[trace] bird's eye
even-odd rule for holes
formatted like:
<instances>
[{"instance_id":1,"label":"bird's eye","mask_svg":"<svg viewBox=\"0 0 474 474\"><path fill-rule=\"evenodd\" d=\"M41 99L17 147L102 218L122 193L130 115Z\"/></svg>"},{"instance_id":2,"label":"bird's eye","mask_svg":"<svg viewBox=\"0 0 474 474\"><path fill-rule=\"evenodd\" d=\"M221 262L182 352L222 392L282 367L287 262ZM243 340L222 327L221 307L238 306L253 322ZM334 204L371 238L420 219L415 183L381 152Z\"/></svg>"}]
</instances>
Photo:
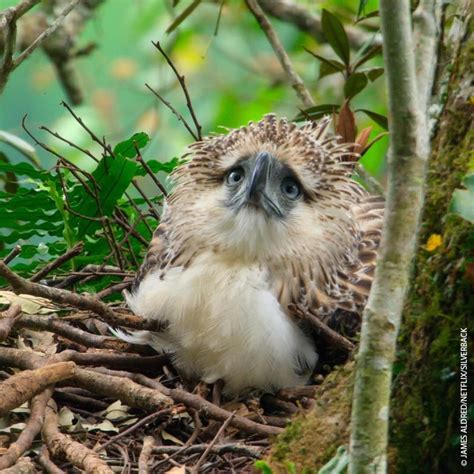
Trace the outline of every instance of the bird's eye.
<instances>
[{"instance_id":1,"label":"bird's eye","mask_svg":"<svg viewBox=\"0 0 474 474\"><path fill-rule=\"evenodd\" d=\"M290 199L295 200L300 196L301 192L300 186L299 185L294 179L290 178L286 178L282 181L281 188L281 189L283 193L286 197Z\"/></svg>"},{"instance_id":2,"label":"bird's eye","mask_svg":"<svg viewBox=\"0 0 474 474\"><path fill-rule=\"evenodd\" d=\"M226 178L227 184L231 185L236 185L240 183L243 179L245 174L244 170L242 167L238 167L229 171Z\"/></svg>"}]
</instances>

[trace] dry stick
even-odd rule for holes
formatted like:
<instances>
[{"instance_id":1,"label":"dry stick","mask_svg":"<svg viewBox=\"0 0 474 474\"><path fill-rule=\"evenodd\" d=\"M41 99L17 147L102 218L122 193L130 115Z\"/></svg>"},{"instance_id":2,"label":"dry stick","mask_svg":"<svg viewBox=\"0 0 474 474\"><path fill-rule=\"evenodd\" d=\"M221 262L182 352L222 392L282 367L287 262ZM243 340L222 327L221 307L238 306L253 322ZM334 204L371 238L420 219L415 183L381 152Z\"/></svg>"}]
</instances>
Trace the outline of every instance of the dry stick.
<instances>
[{"instance_id":1,"label":"dry stick","mask_svg":"<svg viewBox=\"0 0 474 474\"><path fill-rule=\"evenodd\" d=\"M201 2L203 0L193 0L191 4L190 4L175 18L171 24L166 30L165 32L168 34L175 30L196 8Z\"/></svg>"},{"instance_id":2,"label":"dry stick","mask_svg":"<svg viewBox=\"0 0 474 474\"><path fill-rule=\"evenodd\" d=\"M299 97L305 108L308 108L314 105L314 101L311 95L300 76L294 69L290 59L268 19L256 0L246 0L246 4L254 16L267 37L278 59L288 78L289 83Z\"/></svg>"},{"instance_id":3,"label":"dry stick","mask_svg":"<svg viewBox=\"0 0 474 474\"><path fill-rule=\"evenodd\" d=\"M64 456L70 462L75 466L89 473L104 474L113 474L113 472L101 458L93 451L80 443L73 440L70 436L60 433L58 426L58 418L56 404L51 399L46 409L45 415L45 419L42 432L45 441L49 449L53 456L58 457Z\"/></svg>"},{"instance_id":4,"label":"dry stick","mask_svg":"<svg viewBox=\"0 0 474 474\"><path fill-rule=\"evenodd\" d=\"M143 440L143 445L139 455L138 464L138 474L147 474L150 472L149 465L150 461L150 457L152 453L152 449L154 445L155 441L153 436L145 436Z\"/></svg>"},{"instance_id":5,"label":"dry stick","mask_svg":"<svg viewBox=\"0 0 474 474\"><path fill-rule=\"evenodd\" d=\"M167 408L151 414L140 420L122 432L114 436L104 443L94 448L94 451L98 453L103 450L110 445L114 443L122 438L135 431L139 428L153 421L162 416L166 416L184 411L174 408Z\"/></svg>"},{"instance_id":6,"label":"dry stick","mask_svg":"<svg viewBox=\"0 0 474 474\"><path fill-rule=\"evenodd\" d=\"M420 96L417 86L409 0L380 0L380 14L383 36L384 59L388 90L391 140L388 164L388 189L382 239L373 283L367 304L364 310L354 386L349 457L349 474L386 473L391 379L398 335L405 298L409 284L413 258L415 253L426 178L426 165L429 153L429 139L423 100ZM424 58L424 61L434 61L434 58Z\"/></svg>"},{"instance_id":7,"label":"dry stick","mask_svg":"<svg viewBox=\"0 0 474 474\"><path fill-rule=\"evenodd\" d=\"M143 384L155 388L174 400L177 403L181 403L196 410L205 412L210 418L221 421L225 421L230 417L230 412L206 400L201 396L187 392L181 389L171 389L164 387L161 383L140 374L130 374L134 379ZM240 415L235 415L231 421L231 425L245 432L258 434L264 436L268 436L280 434L283 430L279 428L269 426L254 422Z\"/></svg>"},{"instance_id":8,"label":"dry stick","mask_svg":"<svg viewBox=\"0 0 474 474\"><path fill-rule=\"evenodd\" d=\"M23 248L19 245L16 245L4 259L3 258L4 263L8 264L17 256L21 253L22 249Z\"/></svg>"},{"instance_id":9,"label":"dry stick","mask_svg":"<svg viewBox=\"0 0 474 474\"><path fill-rule=\"evenodd\" d=\"M66 262L71 259L79 255L83 250L83 244L84 243L80 242L73 247L64 254L60 256L56 259L48 264L33 275L29 280L33 282L37 282L47 275L52 271L61 266Z\"/></svg>"},{"instance_id":10,"label":"dry stick","mask_svg":"<svg viewBox=\"0 0 474 474\"><path fill-rule=\"evenodd\" d=\"M17 328L26 328L36 330L52 332L72 341L87 347L115 350L120 352L133 351L134 346L126 342L113 337L102 336L90 333L81 329L77 328L55 316L45 315L40 316L23 314L20 318L17 319L14 325Z\"/></svg>"},{"instance_id":11,"label":"dry stick","mask_svg":"<svg viewBox=\"0 0 474 474\"><path fill-rule=\"evenodd\" d=\"M19 317L21 313L21 306L17 304L11 304L8 310L2 313L0 321L0 342L6 339L14 326Z\"/></svg>"},{"instance_id":12,"label":"dry stick","mask_svg":"<svg viewBox=\"0 0 474 474\"><path fill-rule=\"evenodd\" d=\"M315 39L317 43L326 43L327 41L322 28L321 18L308 9L292 0L259 0L259 4L266 13L282 21L292 24L302 31L310 35ZM368 41L371 35L366 33L360 29L352 27L349 25L344 25L351 47L358 49ZM378 34L374 39L374 44L382 44Z\"/></svg>"},{"instance_id":13,"label":"dry stick","mask_svg":"<svg viewBox=\"0 0 474 474\"><path fill-rule=\"evenodd\" d=\"M33 397L30 403L30 415L25 427L20 434L17 440L8 447L7 451L0 456L0 470L6 468L15 464L19 457L30 448L35 438L41 430L43 423L46 405L52 394L52 389L47 387L44 391Z\"/></svg>"},{"instance_id":14,"label":"dry stick","mask_svg":"<svg viewBox=\"0 0 474 474\"><path fill-rule=\"evenodd\" d=\"M49 299L57 303L70 305L85 310L89 310L93 312L106 322L115 325L122 325L137 329L147 329L156 331L160 331L160 327L156 325L156 321L147 320L138 316L127 314L123 314L113 311L110 307L94 297L76 294L66 290L49 287L28 281L10 270L7 265L0 261L0 275L4 277L10 284L16 294L24 293Z\"/></svg>"},{"instance_id":15,"label":"dry stick","mask_svg":"<svg viewBox=\"0 0 474 474\"><path fill-rule=\"evenodd\" d=\"M133 280L130 280L122 282L110 286L96 293L96 298L101 299L102 299L115 293L119 293L131 287L133 283Z\"/></svg>"},{"instance_id":16,"label":"dry stick","mask_svg":"<svg viewBox=\"0 0 474 474\"><path fill-rule=\"evenodd\" d=\"M38 393L44 390L50 385L63 380L73 377L76 369L76 364L73 362L60 362L55 364L49 365L33 370L26 370L18 373L12 376L0 384L0 392L2 395L2 399L0 407L0 417L29 400Z\"/></svg>"},{"instance_id":17,"label":"dry stick","mask_svg":"<svg viewBox=\"0 0 474 474\"><path fill-rule=\"evenodd\" d=\"M51 461L47 447L44 444L41 449L38 457L38 461L41 466L47 474L65 474L67 473L58 467Z\"/></svg>"},{"instance_id":18,"label":"dry stick","mask_svg":"<svg viewBox=\"0 0 474 474\"><path fill-rule=\"evenodd\" d=\"M181 121L186 129L197 142L198 137L187 122L183 115L176 110L169 101L168 101L152 88L149 84L145 83L145 85L163 104L177 117L179 121Z\"/></svg>"},{"instance_id":19,"label":"dry stick","mask_svg":"<svg viewBox=\"0 0 474 474\"><path fill-rule=\"evenodd\" d=\"M17 25L16 23L19 18L41 0L24 0L15 7L8 8L2 12L0 12L0 30L6 29L5 42L3 54L2 65L0 69L0 92L3 90L7 82L9 75L15 68L13 57L16 45Z\"/></svg>"},{"instance_id":20,"label":"dry stick","mask_svg":"<svg viewBox=\"0 0 474 474\"><path fill-rule=\"evenodd\" d=\"M12 70L19 66L30 54L48 38L61 26L64 21L66 17L82 0L72 0L64 9L58 16L51 25L36 38L34 42L29 45L14 61Z\"/></svg>"},{"instance_id":21,"label":"dry stick","mask_svg":"<svg viewBox=\"0 0 474 474\"><path fill-rule=\"evenodd\" d=\"M221 455L229 453L242 455L258 459L262 454L262 450L251 446L244 445L240 443L227 443L223 444L215 445L208 451L212 454L216 454ZM170 455L180 454L189 455L203 452L208 448L208 444L196 444L194 445L181 447L179 446L153 446L152 453L161 455L165 454Z\"/></svg>"},{"instance_id":22,"label":"dry stick","mask_svg":"<svg viewBox=\"0 0 474 474\"><path fill-rule=\"evenodd\" d=\"M225 430L230 423L235 414L235 411L233 411L226 421L222 425L219 429L216 434L203 453L193 468L192 466L191 472L197 474L199 471L199 469L202 464L215 444L216 444L220 437L225 431Z\"/></svg>"},{"instance_id":23,"label":"dry stick","mask_svg":"<svg viewBox=\"0 0 474 474\"><path fill-rule=\"evenodd\" d=\"M8 468L2 470L0 474L36 474L37 470L35 466L29 457L22 457L17 461L15 465Z\"/></svg>"},{"instance_id":24,"label":"dry stick","mask_svg":"<svg viewBox=\"0 0 474 474\"><path fill-rule=\"evenodd\" d=\"M176 67L170 58L161 46L160 42L151 42L159 51L163 56L173 71L178 81L185 96L186 101L186 105L190 113L192 119L195 126L196 130L197 139L202 140L202 136L201 132L202 128L196 116L192 103L189 92L186 85L185 78L183 75L180 75Z\"/></svg>"},{"instance_id":25,"label":"dry stick","mask_svg":"<svg viewBox=\"0 0 474 474\"><path fill-rule=\"evenodd\" d=\"M307 321L316 332L323 339L334 346L347 353L351 353L355 349L355 345L349 340L332 329L317 317L308 312L296 305L290 305L289 309L296 315Z\"/></svg>"},{"instance_id":26,"label":"dry stick","mask_svg":"<svg viewBox=\"0 0 474 474\"><path fill-rule=\"evenodd\" d=\"M136 157L137 161L142 165L146 172L152 179L155 184L164 196L166 197L168 194L166 190L157 178L147 163L144 161L142 156L138 147L135 142Z\"/></svg>"}]
</instances>

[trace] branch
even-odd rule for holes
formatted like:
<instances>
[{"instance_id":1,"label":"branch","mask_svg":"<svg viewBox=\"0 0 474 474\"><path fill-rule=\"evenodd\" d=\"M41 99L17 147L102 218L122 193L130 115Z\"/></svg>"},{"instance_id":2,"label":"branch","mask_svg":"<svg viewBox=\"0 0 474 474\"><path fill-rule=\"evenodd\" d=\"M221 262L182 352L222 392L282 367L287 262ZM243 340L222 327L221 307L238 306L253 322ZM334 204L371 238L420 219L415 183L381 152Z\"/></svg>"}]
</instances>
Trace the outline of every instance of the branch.
<instances>
[{"instance_id":1,"label":"branch","mask_svg":"<svg viewBox=\"0 0 474 474\"><path fill-rule=\"evenodd\" d=\"M87 472L105 474L113 474L113 471L107 465L95 452L78 442L73 440L70 436L60 433L58 426L58 417L56 405L54 401L50 400L46 409L44 426L42 432L47 445L53 456L60 457L64 456L71 463L81 469L83 469Z\"/></svg>"},{"instance_id":2,"label":"branch","mask_svg":"<svg viewBox=\"0 0 474 474\"><path fill-rule=\"evenodd\" d=\"M438 50L441 22L441 0L421 0L413 15L414 34L416 57L416 68L417 86L420 99L420 105L425 113L428 111L434 80L437 63L437 54Z\"/></svg>"},{"instance_id":3,"label":"branch","mask_svg":"<svg viewBox=\"0 0 474 474\"><path fill-rule=\"evenodd\" d=\"M59 257L53 261L49 263L44 267L33 275L30 279L31 282L37 282L50 273L50 272L59 267L69 260L77 256L82 252L84 243L80 242L73 247L64 254Z\"/></svg>"},{"instance_id":4,"label":"branch","mask_svg":"<svg viewBox=\"0 0 474 474\"><path fill-rule=\"evenodd\" d=\"M76 364L72 362L58 362L60 363L49 365L33 370L27 370L12 376L0 384L0 392L2 395L2 403L0 407L0 417L29 400L38 393L44 390L50 385L62 380L70 378L75 374Z\"/></svg>"},{"instance_id":5,"label":"branch","mask_svg":"<svg viewBox=\"0 0 474 474\"><path fill-rule=\"evenodd\" d=\"M35 396L30 403L30 416L25 427L20 434L17 440L8 447L7 451L2 453L0 457L0 470L5 469L15 464L21 455L29 449L31 448L34 440L41 430L43 423L46 405L52 394L52 388L47 388L47 389Z\"/></svg>"},{"instance_id":6,"label":"branch","mask_svg":"<svg viewBox=\"0 0 474 474\"><path fill-rule=\"evenodd\" d=\"M267 14L286 22L291 23L299 29L309 34L319 43L324 43L327 41L323 33L321 21L318 17L303 6L296 3L290 0L258 0L259 5ZM358 49L369 40L370 35L356 28L349 26L345 26L345 30L352 48ZM373 44L381 44L380 40L376 40Z\"/></svg>"},{"instance_id":7,"label":"branch","mask_svg":"<svg viewBox=\"0 0 474 474\"><path fill-rule=\"evenodd\" d=\"M145 329L159 331L155 321L149 320L130 314L117 313L108 306L92 296L81 295L65 290L54 288L31 282L21 277L9 269L7 265L0 261L0 276L4 277L10 284L17 295L23 293L46 298L60 304L66 304L84 310L88 310L93 312L106 322L113 325L121 325L137 329Z\"/></svg>"},{"instance_id":8,"label":"branch","mask_svg":"<svg viewBox=\"0 0 474 474\"><path fill-rule=\"evenodd\" d=\"M391 140L388 166L388 194L386 205L383 235L372 289L364 312L353 399L349 473L385 473L391 378L397 339L405 297L409 283L410 271L416 247L420 216L423 202L426 167L429 150L425 113L420 107L415 71L414 44L412 37L409 0L381 0L380 9L384 46L384 59L388 87L389 107L391 122Z\"/></svg>"},{"instance_id":9,"label":"branch","mask_svg":"<svg viewBox=\"0 0 474 474\"><path fill-rule=\"evenodd\" d=\"M246 0L246 4L254 16L267 37L278 59L288 78L288 82L295 91L302 103L305 109L314 105L314 101L311 95L305 86L303 81L299 75L294 69L290 59L273 28L256 0Z\"/></svg>"}]
</instances>

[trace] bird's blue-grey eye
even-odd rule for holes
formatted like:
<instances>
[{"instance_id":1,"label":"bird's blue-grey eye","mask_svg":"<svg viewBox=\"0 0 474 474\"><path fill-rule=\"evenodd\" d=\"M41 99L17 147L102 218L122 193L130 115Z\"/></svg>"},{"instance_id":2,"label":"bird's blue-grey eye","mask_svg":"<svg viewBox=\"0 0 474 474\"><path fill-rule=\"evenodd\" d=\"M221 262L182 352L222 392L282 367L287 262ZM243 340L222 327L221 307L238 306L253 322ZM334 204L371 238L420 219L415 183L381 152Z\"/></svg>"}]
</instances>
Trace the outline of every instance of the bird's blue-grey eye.
<instances>
[{"instance_id":1,"label":"bird's blue-grey eye","mask_svg":"<svg viewBox=\"0 0 474 474\"><path fill-rule=\"evenodd\" d=\"M288 198L294 200L298 198L301 194L301 190L299 184L292 178L286 178L282 181L281 188L281 189L284 195Z\"/></svg>"},{"instance_id":2,"label":"bird's blue-grey eye","mask_svg":"<svg viewBox=\"0 0 474 474\"><path fill-rule=\"evenodd\" d=\"M231 185L231 186L239 184L244 179L245 173L244 169L242 167L238 167L229 171L227 175L226 180L227 184Z\"/></svg>"}]
</instances>

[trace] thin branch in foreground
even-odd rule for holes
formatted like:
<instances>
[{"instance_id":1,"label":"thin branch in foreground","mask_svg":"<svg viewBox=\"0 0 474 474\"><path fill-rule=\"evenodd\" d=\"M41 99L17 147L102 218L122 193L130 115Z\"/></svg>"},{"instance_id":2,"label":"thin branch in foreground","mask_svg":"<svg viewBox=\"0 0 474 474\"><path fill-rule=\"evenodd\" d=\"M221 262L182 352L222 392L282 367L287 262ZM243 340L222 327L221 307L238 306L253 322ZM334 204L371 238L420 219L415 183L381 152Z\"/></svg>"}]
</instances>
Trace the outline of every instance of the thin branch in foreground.
<instances>
[{"instance_id":1,"label":"thin branch in foreground","mask_svg":"<svg viewBox=\"0 0 474 474\"><path fill-rule=\"evenodd\" d=\"M414 51L409 0L381 0L380 5L385 68L388 85L389 108L391 140L388 164L388 189L382 239L373 284L363 316L354 388L349 456L349 474L386 473L391 379L397 339L401 321L401 315L409 282L412 261L415 254L421 211L423 203L427 159L429 152L428 134L423 97L421 102L416 80ZM436 58L422 58L428 63Z\"/></svg>"},{"instance_id":2,"label":"thin branch in foreground","mask_svg":"<svg viewBox=\"0 0 474 474\"><path fill-rule=\"evenodd\" d=\"M188 109L196 129L197 140L202 140L202 132L201 134L202 127L199 122L196 115L193 107L191 98L185 80L185 76L181 75L171 59L161 46L160 42L151 42L159 51L163 56L173 71L177 79L184 94L186 101L186 105Z\"/></svg>"},{"instance_id":3,"label":"thin branch in foreground","mask_svg":"<svg viewBox=\"0 0 474 474\"><path fill-rule=\"evenodd\" d=\"M44 267L34 274L30 279L31 282L36 282L40 281L43 277L47 276L50 272L58 268L71 259L77 256L82 252L84 243L80 242L65 253L57 258L53 261L49 263Z\"/></svg>"},{"instance_id":4,"label":"thin branch in foreground","mask_svg":"<svg viewBox=\"0 0 474 474\"><path fill-rule=\"evenodd\" d=\"M188 132L190 133L194 140L198 141L198 137L187 122L183 115L176 110L169 101L165 99L146 82L145 85L163 104L177 117L179 121L181 121Z\"/></svg>"},{"instance_id":5,"label":"thin branch in foreground","mask_svg":"<svg viewBox=\"0 0 474 474\"><path fill-rule=\"evenodd\" d=\"M16 245L10 252L3 260L3 261L5 264L9 264L13 259L21 253L22 249L23 248L19 245Z\"/></svg>"},{"instance_id":6,"label":"thin branch in foreground","mask_svg":"<svg viewBox=\"0 0 474 474\"><path fill-rule=\"evenodd\" d=\"M81 295L62 289L48 287L40 284L31 282L14 273L4 262L0 261L0 275L6 279L12 287L15 293L20 294L24 293L49 299L57 303L69 305L80 309L92 311L105 321L113 325L121 325L132 328L160 331L160 327L157 327L156 321L149 320L130 314L117 313L108 306L99 300L91 296Z\"/></svg>"},{"instance_id":7,"label":"thin branch in foreground","mask_svg":"<svg viewBox=\"0 0 474 474\"><path fill-rule=\"evenodd\" d=\"M305 108L309 108L314 105L314 101L311 95L300 76L295 70L288 55L280 41L275 31L257 1L258 0L245 0L248 7L254 16L267 37L279 61L287 76L289 83L296 93Z\"/></svg>"}]
</instances>

